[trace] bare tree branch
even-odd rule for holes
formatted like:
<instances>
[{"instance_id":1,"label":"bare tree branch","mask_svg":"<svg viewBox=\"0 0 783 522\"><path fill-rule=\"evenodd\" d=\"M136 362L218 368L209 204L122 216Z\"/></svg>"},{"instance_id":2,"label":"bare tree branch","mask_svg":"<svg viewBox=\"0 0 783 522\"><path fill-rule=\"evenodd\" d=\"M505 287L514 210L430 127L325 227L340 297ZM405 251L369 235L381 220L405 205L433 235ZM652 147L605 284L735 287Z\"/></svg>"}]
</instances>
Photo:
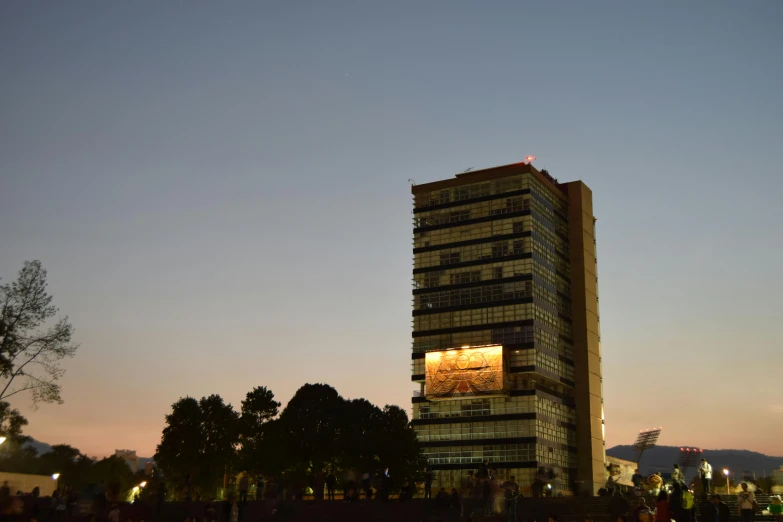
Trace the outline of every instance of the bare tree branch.
<instances>
[{"instance_id":1,"label":"bare tree branch","mask_svg":"<svg viewBox=\"0 0 783 522\"><path fill-rule=\"evenodd\" d=\"M0 286L0 381L5 380L0 393L0 401L29 390L34 407L38 402L62 402L60 385L55 382L65 373L59 362L66 357L74 357L79 345L71 343L73 328L67 317L61 318L52 323L58 311L52 303L52 296L47 293L46 271L39 261L27 261L15 281ZM28 380L20 389L10 387L22 376Z\"/></svg>"}]
</instances>

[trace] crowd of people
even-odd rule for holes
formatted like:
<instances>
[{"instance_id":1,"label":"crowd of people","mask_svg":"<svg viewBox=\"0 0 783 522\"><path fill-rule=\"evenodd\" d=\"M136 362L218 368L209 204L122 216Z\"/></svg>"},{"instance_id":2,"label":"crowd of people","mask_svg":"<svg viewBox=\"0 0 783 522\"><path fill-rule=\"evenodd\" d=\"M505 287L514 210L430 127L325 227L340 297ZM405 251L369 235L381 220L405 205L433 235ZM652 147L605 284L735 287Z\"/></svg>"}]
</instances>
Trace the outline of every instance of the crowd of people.
<instances>
[{"instance_id":1,"label":"crowd of people","mask_svg":"<svg viewBox=\"0 0 783 522\"><path fill-rule=\"evenodd\" d=\"M607 481L607 485L598 494L613 496L608 506L612 520L618 522L628 522L628 515L630 511L630 522L696 522L696 500L694 490L695 483L687 484L683 473L678 464L674 464L669 482L665 482L659 472L645 478L637 469L631 479L638 500L633 508L611 477ZM757 500L754 492L746 482L742 483L737 498L736 512L733 514L720 495L712 491L712 466L703 458L698 468L698 476L700 488L700 500L699 504L700 522L730 522L734 515L742 522L754 522L756 514L763 511ZM767 512L777 517L779 522L783 522L783 502L779 496L772 496ZM657 496L654 506L647 505L644 493L651 493Z\"/></svg>"}]
</instances>

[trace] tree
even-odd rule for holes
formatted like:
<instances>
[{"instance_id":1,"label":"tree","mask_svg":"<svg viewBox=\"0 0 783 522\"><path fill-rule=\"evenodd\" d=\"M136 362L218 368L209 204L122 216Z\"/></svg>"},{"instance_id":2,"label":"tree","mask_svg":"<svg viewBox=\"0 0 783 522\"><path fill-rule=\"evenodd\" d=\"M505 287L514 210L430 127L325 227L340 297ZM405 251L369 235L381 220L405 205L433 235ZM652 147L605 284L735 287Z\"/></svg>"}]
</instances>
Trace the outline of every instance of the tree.
<instances>
[{"instance_id":1,"label":"tree","mask_svg":"<svg viewBox=\"0 0 783 522\"><path fill-rule=\"evenodd\" d=\"M324 384L305 384L298 390L280 415L281 431L284 435L283 441L288 461L289 472L300 480L308 478L317 498L322 498L323 491L324 472L328 464L336 463L344 412L344 400L332 386Z\"/></svg>"},{"instance_id":2,"label":"tree","mask_svg":"<svg viewBox=\"0 0 783 522\"><path fill-rule=\"evenodd\" d=\"M94 463L89 473L90 481L94 484L104 484L111 501L123 500L126 493L137 483L134 474L124 459L115 455L111 455Z\"/></svg>"},{"instance_id":3,"label":"tree","mask_svg":"<svg viewBox=\"0 0 783 522\"><path fill-rule=\"evenodd\" d=\"M166 416L166 424L154 458L169 482L183 486L189 483L197 493L212 495L222 482L223 477L234 459L238 442L239 426L239 417L230 404L225 404L222 398L216 394L199 400L189 397L183 398L172 405L172 413Z\"/></svg>"},{"instance_id":4,"label":"tree","mask_svg":"<svg viewBox=\"0 0 783 522\"><path fill-rule=\"evenodd\" d=\"M240 430L240 448L239 456L241 468L245 471L262 472L265 465L269 460L272 448L268 442L269 436L268 423L277 416L280 403L274 400L274 394L264 386L258 387L247 393L246 398L241 405Z\"/></svg>"},{"instance_id":5,"label":"tree","mask_svg":"<svg viewBox=\"0 0 783 522\"><path fill-rule=\"evenodd\" d=\"M426 463L415 431L410 422L405 411L397 405L386 405L383 410L379 428L375 436L377 443L377 451L382 467L390 467L390 473L397 485L401 485L406 481L411 482L415 480L418 473Z\"/></svg>"},{"instance_id":6,"label":"tree","mask_svg":"<svg viewBox=\"0 0 783 522\"><path fill-rule=\"evenodd\" d=\"M30 392L34 406L41 402L62 403L61 387L57 382L65 372L59 365L63 358L75 356L79 345L71 343L73 328L66 316L45 327L57 315L58 309L52 303L52 296L47 293L46 271L39 261L26 261L14 282L0 286L0 400L4 400L23 392Z\"/></svg>"},{"instance_id":7,"label":"tree","mask_svg":"<svg viewBox=\"0 0 783 522\"><path fill-rule=\"evenodd\" d=\"M365 399L356 399L345 402L344 422L340 440L339 456L340 467L344 469L354 468L363 472L375 471L378 466L377 443L376 436L379 431L383 413L379 408Z\"/></svg>"},{"instance_id":8,"label":"tree","mask_svg":"<svg viewBox=\"0 0 783 522\"><path fill-rule=\"evenodd\" d=\"M27 419L20 413L18 409L12 408L8 402L0 401L0 434L10 440L22 443L27 441L27 437L22 435L22 428L28 424Z\"/></svg>"},{"instance_id":9,"label":"tree","mask_svg":"<svg viewBox=\"0 0 783 522\"><path fill-rule=\"evenodd\" d=\"M43 454L39 457L40 468L40 472L44 474L49 475L56 473L60 473L60 484L71 486L78 490L89 482L89 473L94 461L82 453L78 449L66 444L53 445L51 451Z\"/></svg>"}]
</instances>

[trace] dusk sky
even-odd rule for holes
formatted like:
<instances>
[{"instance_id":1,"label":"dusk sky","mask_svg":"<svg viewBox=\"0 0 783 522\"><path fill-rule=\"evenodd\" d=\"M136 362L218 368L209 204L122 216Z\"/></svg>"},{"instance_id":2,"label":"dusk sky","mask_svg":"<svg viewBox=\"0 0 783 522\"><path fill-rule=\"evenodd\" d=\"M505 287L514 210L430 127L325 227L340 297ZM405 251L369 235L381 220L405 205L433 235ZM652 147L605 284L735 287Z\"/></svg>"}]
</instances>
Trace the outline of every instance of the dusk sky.
<instances>
[{"instance_id":1,"label":"dusk sky","mask_svg":"<svg viewBox=\"0 0 783 522\"><path fill-rule=\"evenodd\" d=\"M253 386L267 385L283 403L305 382L331 383L343 396L410 407L412 225L410 184L441 180L463 171L517 162L531 154L560 181L582 179L593 191L597 235L607 446L631 443L640 429L663 426L660 444L747 449L783 456L783 231L783 168L783 3L777 0L677 2L240 1L20 2L0 2L0 278L12 281L25 260L42 260L59 310L71 318L81 347L62 381L65 404L30 409L28 396L13 401L31 421L25 433L48 443L67 443L99 457L124 447L152 456L171 404L181 397L219 394L236 406Z\"/></svg>"}]
</instances>

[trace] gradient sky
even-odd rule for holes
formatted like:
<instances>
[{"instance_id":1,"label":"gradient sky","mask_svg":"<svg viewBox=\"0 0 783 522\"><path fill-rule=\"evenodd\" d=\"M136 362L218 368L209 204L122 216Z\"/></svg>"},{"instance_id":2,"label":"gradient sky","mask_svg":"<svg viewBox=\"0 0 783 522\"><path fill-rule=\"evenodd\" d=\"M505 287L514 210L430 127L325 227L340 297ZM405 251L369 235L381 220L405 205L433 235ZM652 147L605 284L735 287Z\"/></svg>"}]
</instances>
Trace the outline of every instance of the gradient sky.
<instances>
[{"instance_id":1,"label":"gradient sky","mask_svg":"<svg viewBox=\"0 0 783 522\"><path fill-rule=\"evenodd\" d=\"M517 2L398 1L230 2L160 1L0 2L0 277L12 280L26 258L43 260L58 307L73 321L81 348L63 380L65 405L30 410L26 399L14 401L31 421L26 433L49 443L69 443L94 456L129 447L148 457L154 452L169 406L180 397L218 393L236 406L252 386L267 385L284 404L304 382L328 382L344 395L410 407L412 223L409 178L424 184L459 172L520 161L530 153L559 180L583 179L595 192L607 445L631 443L640 428L664 426L661 444L750 449L783 456L783 299L781 210L783 126L783 2Z\"/></svg>"}]
</instances>

